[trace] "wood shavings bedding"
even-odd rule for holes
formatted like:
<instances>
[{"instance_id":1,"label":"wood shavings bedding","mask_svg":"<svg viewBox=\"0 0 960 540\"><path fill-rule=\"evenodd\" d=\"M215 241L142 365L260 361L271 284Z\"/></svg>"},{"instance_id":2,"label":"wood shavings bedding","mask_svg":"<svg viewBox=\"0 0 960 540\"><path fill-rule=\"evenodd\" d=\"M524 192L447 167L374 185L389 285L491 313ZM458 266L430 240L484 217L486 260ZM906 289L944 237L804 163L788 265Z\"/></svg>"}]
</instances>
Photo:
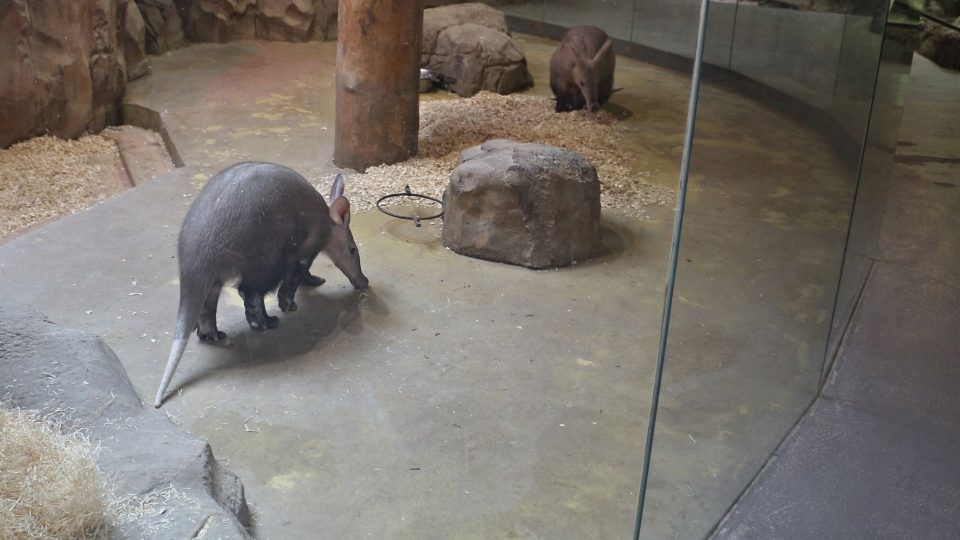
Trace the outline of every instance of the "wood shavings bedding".
<instances>
[{"instance_id":1,"label":"wood shavings bedding","mask_svg":"<svg viewBox=\"0 0 960 540\"><path fill-rule=\"evenodd\" d=\"M93 135L70 141L48 136L37 137L12 146L6 150L0 149L0 238L56 216L72 213L87 207L111 194L103 179L119 158L119 153L115 142L104 137Z\"/></svg>"},{"instance_id":2,"label":"wood shavings bedding","mask_svg":"<svg viewBox=\"0 0 960 540\"><path fill-rule=\"evenodd\" d=\"M458 160L461 151L490 139L501 138L564 147L580 153L596 167L602 187L601 202L604 207L639 210L651 204L673 204L674 190L643 181L644 172L631 170L626 164L636 157L621 143L627 131L610 113L602 111L594 115L581 111L566 113L554 113L552 100L546 97L525 95L502 95L482 91L473 98L425 101L420 104L419 156L397 164L371 167L363 174L350 175L348 188L353 204L364 211L373 208L376 200L386 194L402 192L405 185L410 185L411 192L440 197ZM321 190L329 186L330 178L314 181Z\"/></svg>"}]
</instances>

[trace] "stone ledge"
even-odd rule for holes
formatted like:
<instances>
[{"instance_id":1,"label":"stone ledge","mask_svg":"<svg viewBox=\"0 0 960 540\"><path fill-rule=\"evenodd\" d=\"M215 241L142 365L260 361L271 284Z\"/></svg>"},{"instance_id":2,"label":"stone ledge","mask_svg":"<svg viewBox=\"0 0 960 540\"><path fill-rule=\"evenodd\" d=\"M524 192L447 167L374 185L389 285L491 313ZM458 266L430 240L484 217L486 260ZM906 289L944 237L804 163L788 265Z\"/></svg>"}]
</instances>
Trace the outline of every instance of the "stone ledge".
<instances>
[{"instance_id":1,"label":"stone ledge","mask_svg":"<svg viewBox=\"0 0 960 540\"><path fill-rule=\"evenodd\" d=\"M163 501L162 509L111 531L110 538L150 539L191 538L202 532L204 536L221 539L249 539L250 516L240 479L220 464L205 441L182 431L161 413L144 407L118 358L99 338L90 334L57 326L37 311L17 306L0 306L0 380L6 382L0 390L0 402L23 409L39 411L41 415L58 414L65 416L66 425L73 429L84 429L91 441L101 446L98 464L117 496L148 497L171 486L186 496Z\"/></svg>"}]
</instances>

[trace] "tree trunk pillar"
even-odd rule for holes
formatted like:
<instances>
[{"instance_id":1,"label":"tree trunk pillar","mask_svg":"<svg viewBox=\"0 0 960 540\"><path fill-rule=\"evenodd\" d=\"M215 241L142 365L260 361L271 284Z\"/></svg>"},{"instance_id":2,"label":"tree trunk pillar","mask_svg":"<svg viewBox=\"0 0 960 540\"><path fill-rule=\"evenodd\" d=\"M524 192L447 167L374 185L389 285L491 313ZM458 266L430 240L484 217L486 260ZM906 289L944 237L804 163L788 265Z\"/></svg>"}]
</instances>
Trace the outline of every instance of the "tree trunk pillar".
<instances>
[{"instance_id":1,"label":"tree trunk pillar","mask_svg":"<svg viewBox=\"0 0 960 540\"><path fill-rule=\"evenodd\" d=\"M397 163L417 154L419 116L419 72L423 14L422 0L339 0L336 81L336 112L334 162L339 166L363 171L369 166Z\"/></svg>"}]
</instances>

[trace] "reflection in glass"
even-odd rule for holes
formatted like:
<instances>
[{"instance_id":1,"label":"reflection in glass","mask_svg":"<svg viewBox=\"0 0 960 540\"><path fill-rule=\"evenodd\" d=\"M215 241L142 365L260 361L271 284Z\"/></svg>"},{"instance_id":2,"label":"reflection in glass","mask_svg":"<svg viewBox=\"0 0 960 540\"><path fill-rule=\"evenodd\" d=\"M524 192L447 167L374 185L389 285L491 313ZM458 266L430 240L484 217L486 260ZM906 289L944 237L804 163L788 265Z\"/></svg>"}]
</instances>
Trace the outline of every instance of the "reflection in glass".
<instances>
[{"instance_id":1,"label":"reflection in glass","mask_svg":"<svg viewBox=\"0 0 960 540\"><path fill-rule=\"evenodd\" d=\"M642 533L643 538L696 538L705 535L729 507L816 395L824 362L872 100L887 1L825 2L772 2L712 0L704 56L707 65L698 114L668 346ZM510 15L538 22L547 30L585 24L600 26L616 39L674 55L671 66L686 74L695 49L699 0L509 0L500 7ZM645 105L630 111L651 125L662 106L653 90L630 103ZM845 286L840 292L837 319L855 295ZM618 81L617 85L653 88L657 81ZM672 139L669 155L678 158L679 139ZM856 281L856 265L848 259L849 279ZM645 417L646 410L630 410Z\"/></svg>"},{"instance_id":2,"label":"reflection in glass","mask_svg":"<svg viewBox=\"0 0 960 540\"><path fill-rule=\"evenodd\" d=\"M876 87L854 210L848 237L841 281L834 313L827 356L822 378L826 375L839 347L840 342L873 262L880 258L880 233L888 197L890 179L889 172L892 168L913 54L913 49L894 33L889 33L884 37L882 57L877 76Z\"/></svg>"},{"instance_id":3,"label":"reflection in glass","mask_svg":"<svg viewBox=\"0 0 960 540\"><path fill-rule=\"evenodd\" d=\"M703 82L697 120L669 336L641 538L699 538L708 533L792 427L817 393L838 282L882 37L873 30L875 6L862 6L858 13L801 11L739 2L730 44L707 42L729 54L730 73Z\"/></svg>"},{"instance_id":4,"label":"reflection in glass","mask_svg":"<svg viewBox=\"0 0 960 540\"><path fill-rule=\"evenodd\" d=\"M544 9L546 0L501 0L496 7L508 15L514 16L533 21L543 22L544 18Z\"/></svg>"},{"instance_id":5,"label":"reflection in glass","mask_svg":"<svg viewBox=\"0 0 960 540\"><path fill-rule=\"evenodd\" d=\"M606 0L586 2L582 0L547 0L545 6L545 18L546 22L565 27L570 27L580 25L591 25L599 27L605 30L607 34L616 39L629 40L631 36L631 27L633 14L634 0Z\"/></svg>"},{"instance_id":6,"label":"reflection in glass","mask_svg":"<svg viewBox=\"0 0 960 540\"><path fill-rule=\"evenodd\" d=\"M697 0L638 0L635 5L635 14L631 40L637 44L689 58L693 58L696 43L698 14L701 2ZM709 12L710 23L707 29L707 38L704 50L705 63L724 67L728 67L737 4L736 0L711 1Z\"/></svg>"}]
</instances>

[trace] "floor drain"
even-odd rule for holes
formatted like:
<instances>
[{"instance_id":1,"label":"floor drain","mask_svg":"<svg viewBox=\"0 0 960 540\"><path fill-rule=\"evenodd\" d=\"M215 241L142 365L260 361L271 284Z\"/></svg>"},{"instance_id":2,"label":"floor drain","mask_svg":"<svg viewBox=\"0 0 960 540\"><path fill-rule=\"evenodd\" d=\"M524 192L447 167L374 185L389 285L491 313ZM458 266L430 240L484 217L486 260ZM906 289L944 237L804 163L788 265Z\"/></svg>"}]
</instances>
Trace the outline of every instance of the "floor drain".
<instances>
[{"instance_id":1,"label":"floor drain","mask_svg":"<svg viewBox=\"0 0 960 540\"><path fill-rule=\"evenodd\" d=\"M437 198L422 194L412 193L408 184L402 193L389 194L384 196L377 200L376 205L377 209L386 214L392 217L414 221L416 227L421 227L421 221L426 220L430 220L442 217L444 213L442 209L444 203ZM441 210L438 214L422 217L397 214L386 209L380 204L391 198L401 198L399 197L410 198L415 198L424 199L440 205Z\"/></svg>"}]
</instances>

